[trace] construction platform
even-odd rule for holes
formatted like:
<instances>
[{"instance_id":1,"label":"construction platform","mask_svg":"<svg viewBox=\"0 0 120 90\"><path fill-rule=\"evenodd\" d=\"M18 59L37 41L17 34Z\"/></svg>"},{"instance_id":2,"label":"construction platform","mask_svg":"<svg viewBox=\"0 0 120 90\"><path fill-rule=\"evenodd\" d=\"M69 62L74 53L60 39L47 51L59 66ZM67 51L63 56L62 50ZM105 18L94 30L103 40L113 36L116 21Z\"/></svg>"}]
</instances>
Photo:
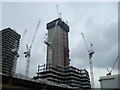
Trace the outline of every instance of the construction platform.
<instances>
[{"instance_id":1,"label":"construction platform","mask_svg":"<svg viewBox=\"0 0 120 90\"><path fill-rule=\"evenodd\" d=\"M59 84L65 84L75 88L80 87L78 88L85 89L89 89L91 88L89 76L87 70L83 69L79 69L75 67L71 66L63 66L65 67L61 66L58 66L50 64L43 64L45 65L38 66L38 69L37 76L36 76L33 78L37 80L41 79L46 80Z\"/></svg>"}]
</instances>

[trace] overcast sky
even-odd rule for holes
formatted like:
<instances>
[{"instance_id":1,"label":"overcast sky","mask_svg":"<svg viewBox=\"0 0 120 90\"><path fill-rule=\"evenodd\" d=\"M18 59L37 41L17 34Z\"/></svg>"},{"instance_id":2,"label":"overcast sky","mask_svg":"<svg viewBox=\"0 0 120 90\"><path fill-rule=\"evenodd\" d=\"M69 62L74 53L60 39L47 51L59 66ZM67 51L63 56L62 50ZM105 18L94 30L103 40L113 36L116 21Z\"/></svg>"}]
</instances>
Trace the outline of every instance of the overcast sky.
<instances>
[{"instance_id":1,"label":"overcast sky","mask_svg":"<svg viewBox=\"0 0 120 90\"><path fill-rule=\"evenodd\" d=\"M36 35L35 41L34 41L31 53L30 67L29 74L31 77L36 75L37 70L37 66L46 63L46 45L42 42L44 42L44 37L47 32L46 27L46 23L47 23L57 18L57 11L56 6L58 3L59 7L59 11L63 14L61 15L64 20L64 21L68 21L68 25L70 26L69 39L70 57L71 61L71 65L81 69L86 68L89 72L89 66L88 55L83 39L80 32L84 33L87 42L89 46L91 44L88 42L92 42L94 46L93 49L95 50L95 54L93 58L94 73L95 79L95 86L99 88L99 81L98 81L100 76L104 76L108 73L106 69L107 68L111 69L114 62L118 55L118 3L116 2L101 2L103 3L98 2L94 3L95 2L84 2L86 3L78 2L73 3L68 2L56 3L51 2L47 3L37 2L33 3L27 2L18 2L14 3L10 2L5 2L7 3L2 3L2 27L0 27L0 29L4 29L5 28L10 27L15 30L20 34L22 35L25 29L27 29L27 31L23 39L23 41L19 51L20 56L17 63L17 68L16 72L19 73L25 74L26 61L24 57L23 52L26 51L26 44L30 44L36 27L39 20L41 21L40 26ZM117 63L112 73L113 74L117 74L118 69L118 67Z\"/></svg>"}]
</instances>

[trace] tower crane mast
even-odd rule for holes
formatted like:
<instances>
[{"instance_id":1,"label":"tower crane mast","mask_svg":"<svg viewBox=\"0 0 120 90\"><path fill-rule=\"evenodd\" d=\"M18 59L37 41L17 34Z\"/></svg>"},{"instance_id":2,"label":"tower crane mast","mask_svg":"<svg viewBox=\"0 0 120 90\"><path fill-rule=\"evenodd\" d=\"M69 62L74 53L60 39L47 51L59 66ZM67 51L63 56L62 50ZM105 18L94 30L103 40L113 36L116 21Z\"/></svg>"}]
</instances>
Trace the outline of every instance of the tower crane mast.
<instances>
[{"instance_id":1,"label":"tower crane mast","mask_svg":"<svg viewBox=\"0 0 120 90\"><path fill-rule=\"evenodd\" d=\"M32 46L36 36L36 34L40 24L40 21L39 21L36 28L34 35L32 39L32 41L29 47L27 43L26 46L27 51L25 52L24 52L26 60L26 68L25 75L28 76L30 75L28 75L29 73L29 66L30 62L31 50Z\"/></svg>"},{"instance_id":2,"label":"tower crane mast","mask_svg":"<svg viewBox=\"0 0 120 90\"><path fill-rule=\"evenodd\" d=\"M60 6L56 5L57 8L57 12L58 18L61 18L61 12L59 12L59 7Z\"/></svg>"},{"instance_id":3,"label":"tower crane mast","mask_svg":"<svg viewBox=\"0 0 120 90\"><path fill-rule=\"evenodd\" d=\"M83 38L88 52L89 58L90 70L91 81L91 85L93 89L95 87L94 84L94 78L93 67L92 58L94 53L95 53L92 49L93 44L91 42L90 48L89 48L84 35L82 32L81 34Z\"/></svg>"}]
</instances>

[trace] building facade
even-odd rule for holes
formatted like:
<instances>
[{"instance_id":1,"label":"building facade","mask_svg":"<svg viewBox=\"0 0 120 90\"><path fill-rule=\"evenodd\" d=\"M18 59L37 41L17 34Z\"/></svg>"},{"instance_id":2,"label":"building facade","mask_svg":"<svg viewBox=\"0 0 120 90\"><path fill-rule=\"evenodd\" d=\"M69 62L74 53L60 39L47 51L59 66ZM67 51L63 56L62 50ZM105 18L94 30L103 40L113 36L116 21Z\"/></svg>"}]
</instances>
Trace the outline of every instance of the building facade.
<instances>
[{"instance_id":1,"label":"building facade","mask_svg":"<svg viewBox=\"0 0 120 90\"><path fill-rule=\"evenodd\" d=\"M20 38L21 36L15 31L10 28L5 28L7 29L4 29L0 31L0 37L1 35L0 40L1 45L0 46L1 46L0 49L0 72L4 74L10 75L14 74L16 70L16 66L18 54L18 52L17 54L19 46Z\"/></svg>"},{"instance_id":2,"label":"building facade","mask_svg":"<svg viewBox=\"0 0 120 90\"><path fill-rule=\"evenodd\" d=\"M47 23L47 27L46 25L48 31L48 35L47 39L48 45L46 42L47 46L47 64L50 64L48 63L60 66L69 66L70 62L69 61L69 53L68 38L69 26L59 18L58 19L51 21L53 22Z\"/></svg>"}]
</instances>

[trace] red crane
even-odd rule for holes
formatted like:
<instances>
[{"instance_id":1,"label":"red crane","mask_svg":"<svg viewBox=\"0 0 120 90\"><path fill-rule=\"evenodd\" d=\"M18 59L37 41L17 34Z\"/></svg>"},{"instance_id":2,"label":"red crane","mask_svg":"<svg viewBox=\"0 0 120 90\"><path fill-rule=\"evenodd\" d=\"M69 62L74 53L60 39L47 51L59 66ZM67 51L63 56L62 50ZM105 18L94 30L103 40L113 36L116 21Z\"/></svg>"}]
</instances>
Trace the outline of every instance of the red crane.
<instances>
[{"instance_id":1,"label":"red crane","mask_svg":"<svg viewBox=\"0 0 120 90\"><path fill-rule=\"evenodd\" d=\"M110 71L107 67L108 75L107 73L107 77L109 74L110 76L112 72L114 67L115 66L117 61L118 61L119 57L120 56L118 56L115 61Z\"/></svg>"}]
</instances>

